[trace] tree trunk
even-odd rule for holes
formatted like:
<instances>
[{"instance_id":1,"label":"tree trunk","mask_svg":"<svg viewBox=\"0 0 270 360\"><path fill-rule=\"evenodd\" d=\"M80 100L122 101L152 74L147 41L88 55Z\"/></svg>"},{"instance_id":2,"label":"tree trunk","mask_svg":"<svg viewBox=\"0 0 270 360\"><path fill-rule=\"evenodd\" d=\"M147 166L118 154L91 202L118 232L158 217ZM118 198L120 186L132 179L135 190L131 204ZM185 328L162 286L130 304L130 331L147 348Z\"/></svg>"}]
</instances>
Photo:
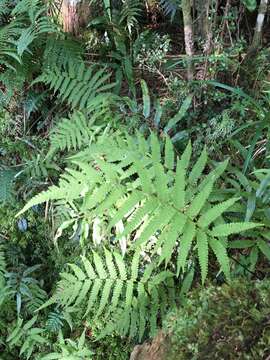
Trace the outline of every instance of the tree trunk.
<instances>
[{"instance_id":1,"label":"tree trunk","mask_svg":"<svg viewBox=\"0 0 270 360\"><path fill-rule=\"evenodd\" d=\"M196 33L198 34L201 39L205 40L207 36L208 24L209 3L209 0L196 0L195 5L196 6L197 18L196 22L198 25Z\"/></svg>"},{"instance_id":2,"label":"tree trunk","mask_svg":"<svg viewBox=\"0 0 270 360\"><path fill-rule=\"evenodd\" d=\"M192 80L193 78L193 62L192 64L194 50L193 37L193 28L192 24L191 7L191 0L182 0L182 9L184 24L185 49L187 57L187 76L188 80Z\"/></svg>"},{"instance_id":3,"label":"tree trunk","mask_svg":"<svg viewBox=\"0 0 270 360\"><path fill-rule=\"evenodd\" d=\"M261 0L258 12L255 30L252 43L250 48L249 51L249 52L253 53L257 51L261 44L262 36L262 30L264 22L265 15L267 11L268 0Z\"/></svg>"},{"instance_id":4,"label":"tree trunk","mask_svg":"<svg viewBox=\"0 0 270 360\"><path fill-rule=\"evenodd\" d=\"M90 10L89 1L85 0L63 0L62 5L61 11L64 31L71 33L75 35L78 35L80 31L80 28L86 25L90 14Z\"/></svg>"},{"instance_id":5,"label":"tree trunk","mask_svg":"<svg viewBox=\"0 0 270 360\"><path fill-rule=\"evenodd\" d=\"M199 37L203 42L203 49L204 53L209 54L211 50L212 35L211 30L211 23L209 19L210 4L210 0L196 0L197 20L198 27L198 31L197 33Z\"/></svg>"}]
</instances>

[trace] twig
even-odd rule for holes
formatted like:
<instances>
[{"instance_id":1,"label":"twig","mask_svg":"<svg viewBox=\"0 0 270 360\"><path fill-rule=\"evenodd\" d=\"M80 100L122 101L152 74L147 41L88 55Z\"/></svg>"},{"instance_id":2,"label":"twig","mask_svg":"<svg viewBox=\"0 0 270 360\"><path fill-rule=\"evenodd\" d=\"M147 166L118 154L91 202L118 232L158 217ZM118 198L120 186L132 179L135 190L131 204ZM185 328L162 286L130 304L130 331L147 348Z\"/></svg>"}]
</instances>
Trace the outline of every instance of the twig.
<instances>
[{"instance_id":1,"label":"twig","mask_svg":"<svg viewBox=\"0 0 270 360\"><path fill-rule=\"evenodd\" d=\"M9 240L9 237L5 236L4 234L0 233L0 237L1 237L6 240Z\"/></svg>"}]
</instances>

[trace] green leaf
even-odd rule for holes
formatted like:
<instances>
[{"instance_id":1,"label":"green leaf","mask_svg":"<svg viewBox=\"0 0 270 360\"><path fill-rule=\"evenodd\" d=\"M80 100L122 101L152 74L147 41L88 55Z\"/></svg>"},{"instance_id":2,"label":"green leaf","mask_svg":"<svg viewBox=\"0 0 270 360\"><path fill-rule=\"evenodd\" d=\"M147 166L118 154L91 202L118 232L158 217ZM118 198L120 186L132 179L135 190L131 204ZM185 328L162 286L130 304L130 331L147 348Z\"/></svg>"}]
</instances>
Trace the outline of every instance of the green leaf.
<instances>
[{"instance_id":1,"label":"green leaf","mask_svg":"<svg viewBox=\"0 0 270 360\"><path fill-rule=\"evenodd\" d=\"M168 188L169 176L164 172L164 168L161 163L156 163L155 165L154 163L155 177L155 190L159 199L160 199L162 203L166 203L166 202L168 199Z\"/></svg>"},{"instance_id":2,"label":"green leaf","mask_svg":"<svg viewBox=\"0 0 270 360\"><path fill-rule=\"evenodd\" d=\"M251 240L247 240L243 239L244 240L237 240L229 242L228 247L229 248L236 249L240 249L252 247L256 244L255 242Z\"/></svg>"},{"instance_id":3,"label":"green leaf","mask_svg":"<svg viewBox=\"0 0 270 360\"><path fill-rule=\"evenodd\" d=\"M164 206L163 208L158 206L157 210L154 215L150 217L149 221L144 225L144 229L135 243L136 248L144 243L159 230L163 230L164 226L166 226L171 220L175 213L174 209L171 207Z\"/></svg>"},{"instance_id":4,"label":"green leaf","mask_svg":"<svg viewBox=\"0 0 270 360\"><path fill-rule=\"evenodd\" d=\"M185 203L185 169L181 166L181 162L178 158L177 164L175 180L175 184L174 184L172 200L176 208L180 209L184 207Z\"/></svg>"},{"instance_id":5,"label":"green leaf","mask_svg":"<svg viewBox=\"0 0 270 360\"><path fill-rule=\"evenodd\" d=\"M151 105L150 102L149 90L147 85L145 81L146 80L141 80L141 85L143 97L143 114L146 119L149 118L150 114Z\"/></svg>"},{"instance_id":6,"label":"green leaf","mask_svg":"<svg viewBox=\"0 0 270 360\"><path fill-rule=\"evenodd\" d=\"M102 259L97 253L93 251L93 256L96 272L97 270L98 276L102 279L106 279L107 277L107 273L104 268Z\"/></svg>"},{"instance_id":7,"label":"green leaf","mask_svg":"<svg viewBox=\"0 0 270 360\"><path fill-rule=\"evenodd\" d=\"M187 146L186 146L185 150L181 156L180 159L180 163L182 168L186 171L189 165L192 152L192 146L190 141L189 141Z\"/></svg>"},{"instance_id":8,"label":"green leaf","mask_svg":"<svg viewBox=\"0 0 270 360\"><path fill-rule=\"evenodd\" d=\"M198 192L199 192L205 187L207 183L212 182L216 182L217 179L222 175L226 168L228 164L229 160L225 160L225 161L221 163L205 177L205 178L198 186Z\"/></svg>"},{"instance_id":9,"label":"green leaf","mask_svg":"<svg viewBox=\"0 0 270 360\"><path fill-rule=\"evenodd\" d=\"M12 192L14 177L16 174L15 170L7 169L1 170L0 168L0 204L2 201L4 202L11 199L12 197Z\"/></svg>"},{"instance_id":10,"label":"green leaf","mask_svg":"<svg viewBox=\"0 0 270 360\"><path fill-rule=\"evenodd\" d=\"M241 0L242 2L249 11L252 12L256 10L257 6L257 1L255 0Z\"/></svg>"},{"instance_id":11,"label":"green leaf","mask_svg":"<svg viewBox=\"0 0 270 360\"><path fill-rule=\"evenodd\" d=\"M246 212L245 219L246 222L250 221L251 218L256 208L256 195L255 193L251 193L250 195L249 193L248 199Z\"/></svg>"},{"instance_id":12,"label":"green leaf","mask_svg":"<svg viewBox=\"0 0 270 360\"><path fill-rule=\"evenodd\" d=\"M217 240L210 237L209 240L209 244L216 256L219 263L221 267L221 269L224 273L228 281L229 279L230 281L230 265L228 256L227 252L225 248L221 243L221 242Z\"/></svg>"},{"instance_id":13,"label":"green leaf","mask_svg":"<svg viewBox=\"0 0 270 360\"><path fill-rule=\"evenodd\" d=\"M138 276L139 266L140 257L140 253L138 250L134 255L132 260L131 267L131 279L136 280L137 280Z\"/></svg>"},{"instance_id":14,"label":"green leaf","mask_svg":"<svg viewBox=\"0 0 270 360\"><path fill-rule=\"evenodd\" d=\"M151 138L151 147L153 163L155 164L159 164L161 161L160 145L159 141L157 137L154 133L151 133L150 140Z\"/></svg>"},{"instance_id":15,"label":"green leaf","mask_svg":"<svg viewBox=\"0 0 270 360\"><path fill-rule=\"evenodd\" d=\"M152 185L150 176L148 171L139 160L135 160L134 165L135 163L136 169L140 179L143 192L150 194L152 193Z\"/></svg>"},{"instance_id":16,"label":"green leaf","mask_svg":"<svg viewBox=\"0 0 270 360\"><path fill-rule=\"evenodd\" d=\"M161 104L160 105L160 100L157 100L155 108L156 112L155 113L154 119L154 123L157 129L158 127L159 129L160 122L162 115L163 110Z\"/></svg>"},{"instance_id":17,"label":"green leaf","mask_svg":"<svg viewBox=\"0 0 270 360\"><path fill-rule=\"evenodd\" d=\"M261 198L262 198L265 192L269 186L270 182L270 174L268 174L261 182L259 187L256 192L256 197Z\"/></svg>"},{"instance_id":18,"label":"green leaf","mask_svg":"<svg viewBox=\"0 0 270 360\"><path fill-rule=\"evenodd\" d=\"M197 239L197 243L198 257L201 271L201 275L202 283L203 285L207 276L208 268L208 238L205 232L198 230L197 233L196 237Z\"/></svg>"},{"instance_id":19,"label":"green leaf","mask_svg":"<svg viewBox=\"0 0 270 360\"><path fill-rule=\"evenodd\" d=\"M174 166L174 150L173 145L169 137L167 136L166 135L165 150L165 167L170 170L173 170Z\"/></svg>"},{"instance_id":20,"label":"green leaf","mask_svg":"<svg viewBox=\"0 0 270 360\"><path fill-rule=\"evenodd\" d=\"M112 219L109 224L108 228L110 229L114 226L121 220L125 217L125 215L129 213L136 205L139 201L143 200L143 196L141 192L135 191L126 199L126 200L121 206Z\"/></svg>"},{"instance_id":21,"label":"green leaf","mask_svg":"<svg viewBox=\"0 0 270 360\"><path fill-rule=\"evenodd\" d=\"M188 220L183 231L183 235L180 239L180 244L178 253L177 266L177 276L179 276L180 270L184 270L184 268L186 264L186 260L192 244L192 242L195 236L196 230L194 223Z\"/></svg>"},{"instance_id":22,"label":"green leaf","mask_svg":"<svg viewBox=\"0 0 270 360\"><path fill-rule=\"evenodd\" d=\"M166 238L163 245L159 261L160 265L165 259L166 267L171 258L175 244L175 243L178 238L182 233L187 219L185 215L179 213L174 216L174 217L168 227L168 230Z\"/></svg>"},{"instance_id":23,"label":"green leaf","mask_svg":"<svg viewBox=\"0 0 270 360\"><path fill-rule=\"evenodd\" d=\"M240 223L235 223L223 224L215 226L212 231L211 234L216 237L228 236L232 234L238 234L244 231L246 231L264 225L256 223L249 222L251 223L247 223L239 222Z\"/></svg>"},{"instance_id":24,"label":"green leaf","mask_svg":"<svg viewBox=\"0 0 270 360\"><path fill-rule=\"evenodd\" d=\"M186 114L189 108L192 101L192 97L190 94L184 101L180 109L176 115L172 118L171 118L166 126L165 125L164 131L166 134L171 130L172 130L175 125L180 121L181 121Z\"/></svg>"},{"instance_id":25,"label":"green leaf","mask_svg":"<svg viewBox=\"0 0 270 360\"><path fill-rule=\"evenodd\" d=\"M186 295L189 291L191 288L195 273L195 270L193 266L188 272L183 281L181 287L180 296L180 301L183 301Z\"/></svg>"},{"instance_id":26,"label":"green leaf","mask_svg":"<svg viewBox=\"0 0 270 360\"><path fill-rule=\"evenodd\" d=\"M73 264L69 264L69 265L72 269L77 277L79 281L84 281L86 277L84 273L77 265Z\"/></svg>"},{"instance_id":27,"label":"green leaf","mask_svg":"<svg viewBox=\"0 0 270 360\"><path fill-rule=\"evenodd\" d=\"M186 177L186 173L190 160L192 149L190 141L180 159L177 160L176 174L175 179L175 183L173 189L172 195L172 200L176 208L180 209L184 207L185 205L185 199Z\"/></svg>"},{"instance_id":28,"label":"green leaf","mask_svg":"<svg viewBox=\"0 0 270 360\"><path fill-rule=\"evenodd\" d=\"M257 243L258 246L261 252L266 256L269 261L270 261L270 246L268 242L262 240L258 240Z\"/></svg>"},{"instance_id":29,"label":"green leaf","mask_svg":"<svg viewBox=\"0 0 270 360\"><path fill-rule=\"evenodd\" d=\"M206 228L226 211L236 202L241 198L233 198L216 205L205 212L200 218L198 222L198 225L201 227Z\"/></svg>"},{"instance_id":30,"label":"green leaf","mask_svg":"<svg viewBox=\"0 0 270 360\"><path fill-rule=\"evenodd\" d=\"M195 164L189 176L189 183L191 184L195 184L201 176L204 169L206 165L208 157L207 156L206 147L204 147L204 149L199 158Z\"/></svg>"},{"instance_id":31,"label":"green leaf","mask_svg":"<svg viewBox=\"0 0 270 360\"><path fill-rule=\"evenodd\" d=\"M36 321L37 320L37 316L35 316L30 320L23 326L23 330L26 331L30 329Z\"/></svg>"},{"instance_id":32,"label":"green leaf","mask_svg":"<svg viewBox=\"0 0 270 360\"><path fill-rule=\"evenodd\" d=\"M120 254L115 252L114 255L116 264L118 268L121 281L122 280L126 280L127 278L127 273L125 264L121 255Z\"/></svg>"},{"instance_id":33,"label":"green leaf","mask_svg":"<svg viewBox=\"0 0 270 360\"><path fill-rule=\"evenodd\" d=\"M213 181L209 181L201 191L200 193L196 195L189 207L187 213L191 218L195 218L198 215L208 199L213 189L214 181L212 180Z\"/></svg>"}]
</instances>

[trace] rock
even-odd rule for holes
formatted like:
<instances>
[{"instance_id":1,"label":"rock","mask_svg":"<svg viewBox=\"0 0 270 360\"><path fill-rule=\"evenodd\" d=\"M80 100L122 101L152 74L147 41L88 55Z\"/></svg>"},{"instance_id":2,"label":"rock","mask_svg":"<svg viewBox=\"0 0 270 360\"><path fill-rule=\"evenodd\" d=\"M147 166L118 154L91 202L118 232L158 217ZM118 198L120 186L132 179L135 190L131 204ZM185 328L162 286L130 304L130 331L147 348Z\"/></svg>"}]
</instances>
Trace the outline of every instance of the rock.
<instances>
[{"instance_id":1,"label":"rock","mask_svg":"<svg viewBox=\"0 0 270 360\"><path fill-rule=\"evenodd\" d=\"M162 333L164 332L160 331L157 336L153 339L151 343L147 342L146 342L141 345L136 345L130 357L130 360L168 360L168 357L166 355L168 352L168 342L166 336Z\"/></svg>"}]
</instances>

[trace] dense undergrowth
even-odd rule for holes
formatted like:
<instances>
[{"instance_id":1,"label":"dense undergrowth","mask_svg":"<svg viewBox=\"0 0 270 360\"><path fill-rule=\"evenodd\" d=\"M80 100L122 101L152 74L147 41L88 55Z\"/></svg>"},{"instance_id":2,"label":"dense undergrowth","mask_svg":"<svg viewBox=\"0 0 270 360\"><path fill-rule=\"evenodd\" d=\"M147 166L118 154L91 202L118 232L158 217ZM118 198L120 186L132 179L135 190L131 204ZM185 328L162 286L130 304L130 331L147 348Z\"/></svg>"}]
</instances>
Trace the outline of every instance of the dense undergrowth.
<instances>
[{"instance_id":1,"label":"dense undergrowth","mask_svg":"<svg viewBox=\"0 0 270 360\"><path fill-rule=\"evenodd\" d=\"M179 353L179 359L237 358L227 354L237 350L238 359L263 359L269 356L269 303L270 219L269 120L270 90L269 41L267 9L253 1L209 1L207 7L201 0L191 9L188 0L84 1L77 3L78 18L68 19L65 6L68 2L35 0L0 1L0 359L128 359L134 345L153 338L162 326L171 339L173 358ZM189 44L183 30L191 15L193 33ZM256 27L257 15L263 13L265 17L263 32L259 34ZM227 324L229 317L236 321Z\"/></svg>"}]
</instances>

